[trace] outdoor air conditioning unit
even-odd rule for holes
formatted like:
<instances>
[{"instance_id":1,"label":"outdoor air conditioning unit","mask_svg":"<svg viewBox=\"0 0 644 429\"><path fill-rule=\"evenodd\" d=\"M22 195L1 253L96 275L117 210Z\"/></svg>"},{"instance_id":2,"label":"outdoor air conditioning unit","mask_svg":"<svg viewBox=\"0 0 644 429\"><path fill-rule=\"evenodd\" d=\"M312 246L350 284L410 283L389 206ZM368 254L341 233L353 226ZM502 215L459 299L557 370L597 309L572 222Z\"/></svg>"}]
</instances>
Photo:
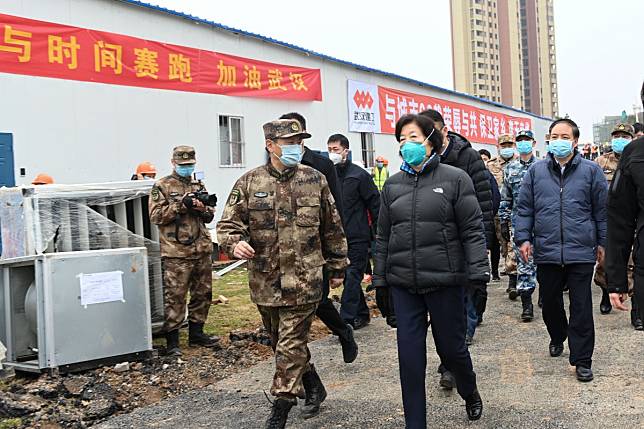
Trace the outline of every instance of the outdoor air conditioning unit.
<instances>
[{"instance_id":1,"label":"outdoor air conditioning unit","mask_svg":"<svg viewBox=\"0 0 644 429\"><path fill-rule=\"evenodd\" d=\"M39 372L45 369L64 372L93 367L105 362L129 360L148 356L152 350L152 342L147 251L144 247L119 249L52 253L0 260L0 332L0 339L7 349L6 366L22 371Z\"/></svg>"},{"instance_id":2,"label":"outdoor air conditioning unit","mask_svg":"<svg viewBox=\"0 0 644 429\"><path fill-rule=\"evenodd\" d=\"M150 223L148 213L148 196L154 182L149 180L116 182L94 184L29 186L0 189L0 235L2 242L2 259L51 254L62 252L80 252L137 247L146 247L149 276L149 291L152 329L155 333L162 329L164 317L162 271L157 227Z\"/></svg>"}]
</instances>

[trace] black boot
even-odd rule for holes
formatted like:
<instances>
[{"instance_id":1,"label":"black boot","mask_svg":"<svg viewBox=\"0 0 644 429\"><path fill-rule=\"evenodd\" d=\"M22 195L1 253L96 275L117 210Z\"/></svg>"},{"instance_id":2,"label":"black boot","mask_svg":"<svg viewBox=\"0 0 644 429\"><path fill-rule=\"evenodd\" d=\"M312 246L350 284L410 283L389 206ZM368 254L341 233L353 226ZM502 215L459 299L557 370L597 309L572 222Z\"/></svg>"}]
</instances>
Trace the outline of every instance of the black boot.
<instances>
[{"instance_id":1,"label":"black boot","mask_svg":"<svg viewBox=\"0 0 644 429\"><path fill-rule=\"evenodd\" d=\"M517 274L510 274L509 277L509 285L507 290L509 298L509 299L513 300L517 300L516 299L519 295L516 288L517 282Z\"/></svg>"},{"instance_id":2,"label":"black boot","mask_svg":"<svg viewBox=\"0 0 644 429\"><path fill-rule=\"evenodd\" d=\"M644 331L644 323L637 310L632 308L631 313L631 323L635 330L642 331Z\"/></svg>"},{"instance_id":3,"label":"black boot","mask_svg":"<svg viewBox=\"0 0 644 429\"><path fill-rule=\"evenodd\" d=\"M266 423L264 427L266 429L284 429L287 421L288 415L291 409L297 402L283 398L277 398L272 406L271 414Z\"/></svg>"},{"instance_id":4,"label":"black boot","mask_svg":"<svg viewBox=\"0 0 644 429\"><path fill-rule=\"evenodd\" d=\"M176 329L165 334L166 342L166 355L173 356L181 356L181 352L179 346L179 331L180 330Z\"/></svg>"},{"instance_id":5,"label":"black boot","mask_svg":"<svg viewBox=\"0 0 644 429\"><path fill-rule=\"evenodd\" d=\"M341 344L344 362L347 363L352 363L356 358L358 354L358 346L354 339L353 328L350 324L346 324L346 329L344 334L339 336L339 340Z\"/></svg>"},{"instance_id":6,"label":"black boot","mask_svg":"<svg viewBox=\"0 0 644 429\"><path fill-rule=\"evenodd\" d=\"M533 320L534 317L533 312L533 306L530 293L521 294L521 298L523 310L521 316L521 320L525 322L529 322Z\"/></svg>"},{"instance_id":7,"label":"black boot","mask_svg":"<svg viewBox=\"0 0 644 429\"><path fill-rule=\"evenodd\" d=\"M608 314L611 312L612 308L609 295L606 289L602 288L602 298L600 304L600 310L601 314Z\"/></svg>"},{"instance_id":8,"label":"black boot","mask_svg":"<svg viewBox=\"0 0 644 429\"><path fill-rule=\"evenodd\" d=\"M310 370L303 375L302 380L305 392L305 404L303 408L302 417L305 419L311 418L318 414L320 410L320 404L326 399L327 393L323 384L312 363L310 365Z\"/></svg>"},{"instance_id":9,"label":"black boot","mask_svg":"<svg viewBox=\"0 0 644 429\"><path fill-rule=\"evenodd\" d=\"M219 338L215 336L211 337L207 335L203 332L203 328L204 324L202 323L189 322L189 346L201 346L213 348L218 346Z\"/></svg>"},{"instance_id":10,"label":"black boot","mask_svg":"<svg viewBox=\"0 0 644 429\"><path fill-rule=\"evenodd\" d=\"M477 389L472 394L466 398L466 409L467 415L469 420L477 420L481 417L483 409L483 405L482 400Z\"/></svg>"}]
</instances>

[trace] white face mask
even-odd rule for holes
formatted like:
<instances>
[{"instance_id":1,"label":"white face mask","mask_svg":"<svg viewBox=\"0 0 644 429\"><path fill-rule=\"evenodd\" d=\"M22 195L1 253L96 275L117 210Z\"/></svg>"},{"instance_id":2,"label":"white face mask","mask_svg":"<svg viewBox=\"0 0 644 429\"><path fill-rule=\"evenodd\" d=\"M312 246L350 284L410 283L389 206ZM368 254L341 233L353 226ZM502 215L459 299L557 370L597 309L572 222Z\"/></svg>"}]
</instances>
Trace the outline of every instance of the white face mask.
<instances>
[{"instance_id":1,"label":"white face mask","mask_svg":"<svg viewBox=\"0 0 644 429\"><path fill-rule=\"evenodd\" d=\"M335 153L329 153L329 159L336 165L342 162L343 160L343 158L341 154Z\"/></svg>"}]
</instances>

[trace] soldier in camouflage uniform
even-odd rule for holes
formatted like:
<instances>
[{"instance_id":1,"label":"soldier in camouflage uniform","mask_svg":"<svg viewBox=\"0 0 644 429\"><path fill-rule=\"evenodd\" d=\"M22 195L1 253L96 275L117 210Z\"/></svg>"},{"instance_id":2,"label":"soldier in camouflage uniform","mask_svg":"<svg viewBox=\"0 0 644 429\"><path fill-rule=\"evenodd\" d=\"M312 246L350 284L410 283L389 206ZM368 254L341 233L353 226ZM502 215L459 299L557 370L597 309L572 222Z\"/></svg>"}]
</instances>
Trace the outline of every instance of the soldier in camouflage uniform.
<instances>
[{"instance_id":1,"label":"soldier in camouflage uniform","mask_svg":"<svg viewBox=\"0 0 644 429\"><path fill-rule=\"evenodd\" d=\"M600 156L596 161L602 169L609 184L612 182L615 173L618 167L620 157L625 145L631 142L634 136L634 128L631 124L619 123L614 128L611 134L611 151ZM602 299L600 305L600 310L601 314L608 314L612 309L607 288L607 282L603 264L597 264L594 279L595 284L602 288ZM637 304L637 300L632 300L631 318L631 322L635 329L640 330L644 330L644 324L638 312ZM633 273L634 265L631 252L628 273L629 292L632 294L633 284Z\"/></svg>"},{"instance_id":2,"label":"soldier in camouflage uniform","mask_svg":"<svg viewBox=\"0 0 644 429\"><path fill-rule=\"evenodd\" d=\"M509 285L506 292L510 294L511 299L516 299L517 295L516 288L517 280L516 259L510 237L501 230L501 226L498 214L495 217L495 226L496 234L500 244L501 250L501 254L504 260L504 269L501 274L506 273L509 278ZM516 148L513 136L506 134L498 136L498 146L499 156L493 158L486 163L489 170L494 176L499 187L502 188L503 184L503 171L510 161L514 160L516 156Z\"/></svg>"},{"instance_id":3,"label":"soldier in camouflage uniform","mask_svg":"<svg viewBox=\"0 0 644 429\"><path fill-rule=\"evenodd\" d=\"M501 192L501 202L498 215L503 236L509 236L517 263L517 275L516 292L521 297L522 305L521 319L526 322L533 321L533 313L532 294L536 286L536 268L531 255L527 263L520 256L519 250L513 240L513 227L522 180L527 170L536 160L533 154L533 149L535 142L533 132L529 130L521 130L516 137L516 144L519 158L510 161L504 169L503 178L503 184Z\"/></svg>"},{"instance_id":4,"label":"soldier in camouflage uniform","mask_svg":"<svg viewBox=\"0 0 644 429\"><path fill-rule=\"evenodd\" d=\"M180 355L179 342L179 328L185 319L187 295L190 291L190 302L188 306L189 334L189 344L210 347L216 347L218 338L205 335L203 329L212 300L212 241L205 224L211 222L214 216L214 208L206 206L190 194L199 191L205 191L204 183L191 179L196 161L194 148L190 146L178 146L174 148L172 157L173 173L157 181L151 191L149 201L149 213L151 222L158 225L164 280L164 289L165 329L168 355Z\"/></svg>"},{"instance_id":5,"label":"soldier in camouflage uniform","mask_svg":"<svg viewBox=\"0 0 644 429\"><path fill-rule=\"evenodd\" d=\"M291 408L299 398L305 398L304 417L309 418L318 413L320 404L326 398L326 391L310 360L310 355L307 344L309 331L318 304L322 298L324 266L329 274L331 289L342 285L347 261L347 245L340 217L324 176L313 168L300 164L302 153L302 139L311 137L301 127L298 121L285 119L270 122L264 125L266 148L270 155L268 163L245 174L235 184L230 194L222 217L217 226L219 243L231 257L248 260L249 282L251 299L257 305L265 327L271 334L276 366L271 392L276 398L265 428L283 428Z\"/></svg>"}]
</instances>

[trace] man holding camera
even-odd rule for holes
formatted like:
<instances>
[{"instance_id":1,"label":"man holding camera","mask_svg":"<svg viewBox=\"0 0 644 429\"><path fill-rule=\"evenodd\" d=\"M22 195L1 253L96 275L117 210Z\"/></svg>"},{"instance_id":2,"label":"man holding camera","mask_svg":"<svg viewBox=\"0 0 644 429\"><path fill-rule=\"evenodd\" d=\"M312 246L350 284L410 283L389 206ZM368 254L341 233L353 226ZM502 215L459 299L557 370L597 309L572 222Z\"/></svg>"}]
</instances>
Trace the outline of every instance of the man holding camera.
<instances>
[{"instance_id":1,"label":"man holding camera","mask_svg":"<svg viewBox=\"0 0 644 429\"><path fill-rule=\"evenodd\" d=\"M167 344L167 354L177 356L181 354L179 347L179 329L185 318L187 292L191 292L188 307L189 333L189 345L215 347L219 338L207 336L202 329L207 318L212 298L212 242L206 224L213 220L216 197L208 195L202 182L193 180L194 169L196 161L194 148L190 146L176 146L173 151L172 159L173 171L171 175L162 178L156 182L150 193L149 207L150 221L159 226L159 236L164 278L165 333Z\"/></svg>"}]
</instances>

